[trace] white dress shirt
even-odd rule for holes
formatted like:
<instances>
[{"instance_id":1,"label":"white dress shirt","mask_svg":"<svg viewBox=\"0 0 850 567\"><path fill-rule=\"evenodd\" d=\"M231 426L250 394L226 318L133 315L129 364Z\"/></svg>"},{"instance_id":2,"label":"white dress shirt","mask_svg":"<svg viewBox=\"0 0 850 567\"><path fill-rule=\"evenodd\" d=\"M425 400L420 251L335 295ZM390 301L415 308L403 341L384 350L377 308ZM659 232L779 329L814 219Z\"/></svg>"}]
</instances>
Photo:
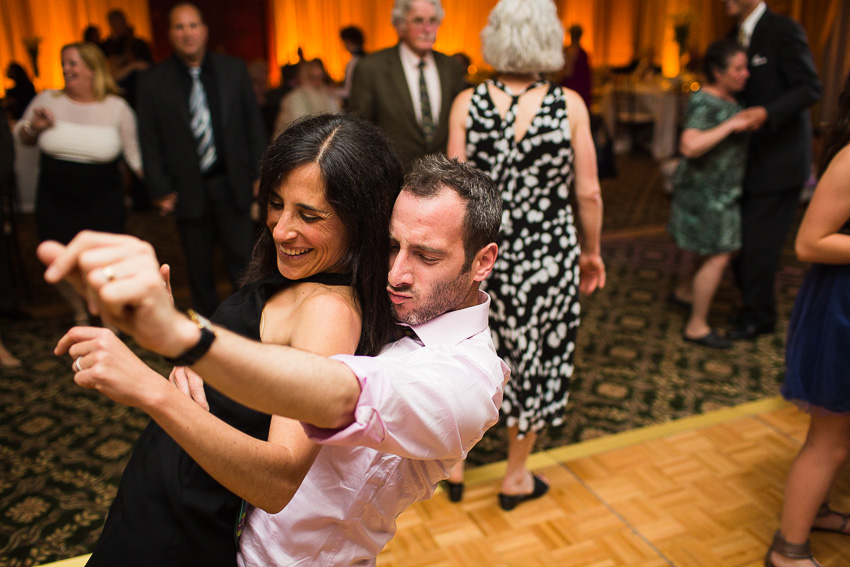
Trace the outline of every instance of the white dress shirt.
<instances>
[{"instance_id":1,"label":"white dress shirt","mask_svg":"<svg viewBox=\"0 0 850 567\"><path fill-rule=\"evenodd\" d=\"M738 41L746 48L748 48L751 40L754 29L761 17L765 12L767 8L765 2L760 2L756 8L741 22L738 32Z\"/></svg>"},{"instance_id":2,"label":"white dress shirt","mask_svg":"<svg viewBox=\"0 0 850 567\"><path fill-rule=\"evenodd\" d=\"M399 47L400 57L416 115L417 123L422 124L421 102L419 84L419 64L421 60L425 62L424 72L430 103L434 126L438 125L441 108L441 89L439 76L432 52L428 52L425 57L421 58L402 42Z\"/></svg>"},{"instance_id":3,"label":"white dress shirt","mask_svg":"<svg viewBox=\"0 0 850 567\"><path fill-rule=\"evenodd\" d=\"M277 515L255 508L250 509L240 542L239 561L240 567L374 565L378 554L395 533L397 516L415 502L431 498L438 482L446 478L450 470L498 419L503 389L510 372L495 353L488 326L489 296L479 291L480 304L446 314L413 328L420 340L406 337L389 345L376 357L341 355L332 357L348 365L356 374L362 389L355 411L355 422L342 430L329 430L303 426L311 439L324 445L292 501Z\"/></svg>"}]
</instances>

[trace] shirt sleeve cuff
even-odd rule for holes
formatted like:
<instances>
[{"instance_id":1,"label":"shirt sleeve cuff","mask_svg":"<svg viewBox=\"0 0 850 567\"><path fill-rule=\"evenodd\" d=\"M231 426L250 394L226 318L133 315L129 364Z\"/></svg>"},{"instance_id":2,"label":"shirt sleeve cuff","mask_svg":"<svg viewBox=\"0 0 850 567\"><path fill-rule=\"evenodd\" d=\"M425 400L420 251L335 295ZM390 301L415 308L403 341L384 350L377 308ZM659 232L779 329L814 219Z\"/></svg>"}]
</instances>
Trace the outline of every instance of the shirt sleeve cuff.
<instances>
[{"instance_id":1,"label":"shirt sleeve cuff","mask_svg":"<svg viewBox=\"0 0 850 567\"><path fill-rule=\"evenodd\" d=\"M383 388L380 378L381 366L374 357L370 357L347 355L335 355L330 358L345 364L355 375L360 385L361 391L354 413L354 421L349 425L341 429L328 429L320 428L304 423L303 427L310 440L322 444L353 446L363 445L374 446L384 440L386 436L386 427L381 418L378 410Z\"/></svg>"}]
</instances>

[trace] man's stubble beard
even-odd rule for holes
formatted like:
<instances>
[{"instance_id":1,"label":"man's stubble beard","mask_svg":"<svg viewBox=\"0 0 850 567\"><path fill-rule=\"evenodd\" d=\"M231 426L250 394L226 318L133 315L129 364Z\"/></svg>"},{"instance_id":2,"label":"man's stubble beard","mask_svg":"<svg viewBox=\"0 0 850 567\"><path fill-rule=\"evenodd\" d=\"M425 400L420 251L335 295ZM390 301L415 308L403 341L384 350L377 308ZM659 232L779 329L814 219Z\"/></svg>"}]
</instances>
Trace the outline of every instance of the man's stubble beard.
<instances>
[{"instance_id":1,"label":"man's stubble beard","mask_svg":"<svg viewBox=\"0 0 850 567\"><path fill-rule=\"evenodd\" d=\"M396 321L412 326L423 324L443 314L456 309L466 298L467 292L462 276L469 271L462 271L454 280L444 280L437 283L419 308L402 316L397 311L397 306L392 305L393 315ZM394 288L403 292L405 288Z\"/></svg>"}]
</instances>

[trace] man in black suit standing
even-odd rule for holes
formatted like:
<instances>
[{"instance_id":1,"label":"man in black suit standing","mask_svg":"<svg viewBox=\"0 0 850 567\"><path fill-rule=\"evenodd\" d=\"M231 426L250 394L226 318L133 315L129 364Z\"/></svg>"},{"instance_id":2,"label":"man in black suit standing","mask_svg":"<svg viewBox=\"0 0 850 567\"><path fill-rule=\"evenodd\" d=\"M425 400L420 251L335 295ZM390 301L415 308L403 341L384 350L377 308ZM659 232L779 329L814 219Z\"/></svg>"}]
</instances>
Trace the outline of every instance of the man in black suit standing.
<instances>
[{"instance_id":1,"label":"man in black suit standing","mask_svg":"<svg viewBox=\"0 0 850 567\"><path fill-rule=\"evenodd\" d=\"M734 265L744 305L736 326L727 335L734 339L743 339L774 332L776 323L775 279L784 242L793 221L802 187L811 173L811 129L809 107L821 98L822 88L804 30L797 22L774 13L761 0L723 0L728 14L738 19L738 25L731 35L747 48L750 77L742 94L743 103L754 112L756 129L751 138L742 199L742 250Z\"/></svg>"},{"instance_id":2,"label":"man in black suit standing","mask_svg":"<svg viewBox=\"0 0 850 567\"><path fill-rule=\"evenodd\" d=\"M198 7L182 2L172 9L169 16L169 36L175 55L144 73L140 79L137 96L139 135L146 183L153 198L163 213L176 212L178 227L185 253L193 301L196 311L209 316L218 304L213 267L213 249L216 239L221 244L228 273L235 286L249 260L254 236L250 212L261 159L267 143L261 118L244 62L234 58L207 52L208 31Z\"/></svg>"},{"instance_id":3,"label":"man in black suit standing","mask_svg":"<svg viewBox=\"0 0 850 567\"><path fill-rule=\"evenodd\" d=\"M348 108L351 112L380 126L388 132L402 160L405 170L409 172L416 158L432 153L445 152L448 139L448 119L452 101L459 92L465 88L464 77L465 70L452 58L432 49L444 12L440 0L396 0L392 12L392 21L399 39L398 45L371 54L362 59L355 69Z\"/></svg>"}]
</instances>

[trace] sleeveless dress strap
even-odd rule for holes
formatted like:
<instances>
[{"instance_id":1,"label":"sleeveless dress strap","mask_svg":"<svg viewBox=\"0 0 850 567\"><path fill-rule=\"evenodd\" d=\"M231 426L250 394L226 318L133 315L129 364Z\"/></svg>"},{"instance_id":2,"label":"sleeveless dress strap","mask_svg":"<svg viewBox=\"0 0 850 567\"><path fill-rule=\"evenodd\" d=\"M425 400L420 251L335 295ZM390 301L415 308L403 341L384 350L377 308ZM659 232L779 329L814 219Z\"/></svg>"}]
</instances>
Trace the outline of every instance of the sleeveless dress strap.
<instances>
[{"instance_id":1,"label":"sleeveless dress strap","mask_svg":"<svg viewBox=\"0 0 850 567\"><path fill-rule=\"evenodd\" d=\"M263 310L268 299L284 288L294 283L307 282L318 283L333 286L343 286L352 285L351 280L351 274L337 273L319 273L297 280L291 280L284 277L279 272L271 275L261 280L246 285L246 288L250 286L256 286L256 293L254 294L255 306L254 310L258 318Z\"/></svg>"},{"instance_id":2,"label":"sleeveless dress strap","mask_svg":"<svg viewBox=\"0 0 850 567\"><path fill-rule=\"evenodd\" d=\"M352 285L351 274L343 273L317 273L299 280L294 280L298 282L308 282L317 283L334 286L343 286Z\"/></svg>"},{"instance_id":3,"label":"sleeveless dress strap","mask_svg":"<svg viewBox=\"0 0 850 567\"><path fill-rule=\"evenodd\" d=\"M507 145L506 150L498 155L496 161L491 170L491 178L501 187L506 187L506 177L510 172L507 166L515 157L517 150L517 145L515 133L515 123L519 98L529 90L548 83L545 79L540 79L530 84L518 94L514 94L507 86L496 78L488 79L487 83L491 84L511 97L511 103L505 115L502 119L504 127L503 138ZM488 97L495 106L491 98L488 92Z\"/></svg>"},{"instance_id":4,"label":"sleeveless dress strap","mask_svg":"<svg viewBox=\"0 0 850 567\"><path fill-rule=\"evenodd\" d=\"M548 81L544 79L539 79L526 87L519 94L515 94L503 83L496 78L489 79L489 82L512 98L512 106L517 102L519 97L531 90L545 84L548 84Z\"/></svg>"},{"instance_id":5,"label":"sleeveless dress strap","mask_svg":"<svg viewBox=\"0 0 850 567\"><path fill-rule=\"evenodd\" d=\"M261 281L263 283L270 284L274 286L282 287L294 283L300 283L304 282L317 283L334 286L352 285L351 278L351 274L347 273L317 273L300 279L294 280L286 278L279 273L276 273Z\"/></svg>"},{"instance_id":6,"label":"sleeveless dress strap","mask_svg":"<svg viewBox=\"0 0 850 567\"><path fill-rule=\"evenodd\" d=\"M539 86L549 84L548 80L540 79L530 84L518 94L514 94L509 88L496 78L487 80L489 84L491 84L511 97L511 103L504 119L509 128L513 131L513 123L516 117L516 109L520 97L527 92ZM510 133L511 138L514 133Z\"/></svg>"}]
</instances>

